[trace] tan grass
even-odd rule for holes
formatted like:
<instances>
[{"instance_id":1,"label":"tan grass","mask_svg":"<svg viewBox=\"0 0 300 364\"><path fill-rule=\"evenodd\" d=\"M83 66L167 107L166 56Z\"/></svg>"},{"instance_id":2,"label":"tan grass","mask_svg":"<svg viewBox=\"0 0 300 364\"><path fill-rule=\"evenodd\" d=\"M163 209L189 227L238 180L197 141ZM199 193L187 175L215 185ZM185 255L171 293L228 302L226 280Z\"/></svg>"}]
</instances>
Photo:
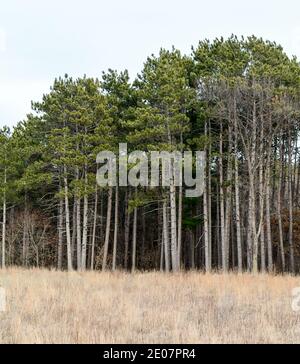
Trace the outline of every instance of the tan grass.
<instances>
[{"instance_id":1,"label":"tan grass","mask_svg":"<svg viewBox=\"0 0 300 364\"><path fill-rule=\"evenodd\" d=\"M300 343L300 313L293 312L291 305L293 288L300 286L300 278L284 276L219 275L207 275L196 273L169 275L158 273L141 273L133 275L121 273L108 273L102 274L98 272L78 273L67 273L54 271L9 269L0 273L0 287L6 288L7 304L6 312L0 312L0 343L175 343Z\"/></svg>"}]
</instances>

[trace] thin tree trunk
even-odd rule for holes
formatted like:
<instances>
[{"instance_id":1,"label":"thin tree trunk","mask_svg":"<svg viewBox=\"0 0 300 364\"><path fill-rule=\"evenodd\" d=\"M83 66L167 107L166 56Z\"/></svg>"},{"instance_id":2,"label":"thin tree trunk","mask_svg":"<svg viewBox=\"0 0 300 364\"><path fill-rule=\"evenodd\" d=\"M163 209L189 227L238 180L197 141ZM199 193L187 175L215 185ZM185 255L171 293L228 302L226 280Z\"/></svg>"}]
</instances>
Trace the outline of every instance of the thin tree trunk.
<instances>
[{"instance_id":1,"label":"thin tree trunk","mask_svg":"<svg viewBox=\"0 0 300 364\"><path fill-rule=\"evenodd\" d=\"M264 131L263 118L261 121L260 129L261 127L260 138L260 150L259 171L259 202L260 220L262 225L260 233L260 242L261 264L261 269L262 273L265 273L266 269L265 250L265 244L264 223L264 200L265 202L264 193L264 172L263 174L264 150L263 146L264 138Z\"/></svg>"},{"instance_id":2,"label":"thin tree trunk","mask_svg":"<svg viewBox=\"0 0 300 364\"><path fill-rule=\"evenodd\" d=\"M291 135L290 126L289 128L288 149L288 195L289 217L289 238L290 260L290 268L292 273L294 274L295 272L294 251L293 236L293 206L292 185L292 146Z\"/></svg>"},{"instance_id":3,"label":"thin tree trunk","mask_svg":"<svg viewBox=\"0 0 300 364\"><path fill-rule=\"evenodd\" d=\"M134 208L133 221L133 225L132 242L132 263L131 272L134 273L136 269L136 251L137 233L137 207Z\"/></svg>"},{"instance_id":4,"label":"thin tree trunk","mask_svg":"<svg viewBox=\"0 0 300 364\"><path fill-rule=\"evenodd\" d=\"M226 190L226 209L225 224L225 228L224 255L225 253L224 260L224 269L226 273L229 269L229 253L230 231L231 218L232 196L232 185L231 187L232 181L232 130L230 117L229 115L228 137L228 145L229 151L227 167L227 180L229 184Z\"/></svg>"},{"instance_id":5,"label":"thin tree trunk","mask_svg":"<svg viewBox=\"0 0 300 364\"><path fill-rule=\"evenodd\" d=\"M178 264L177 243L177 236L176 238L177 233L176 212L176 189L174 183L174 168L172 162L171 170L171 174L170 193L170 213L171 225L170 223L171 229L171 248L172 270L175 272L179 271L178 270Z\"/></svg>"},{"instance_id":6,"label":"thin tree trunk","mask_svg":"<svg viewBox=\"0 0 300 364\"><path fill-rule=\"evenodd\" d=\"M189 231L190 245L190 268L193 270L195 270L195 246L194 235L192 230Z\"/></svg>"},{"instance_id":7,"label":"thin tree trunk","mask_svg":"<svg viewBox=\"0 0 300 364\"><path fill-rule=\"evenodd\" d=\"M70 219L69 204L68 187L67 172L67 168L65 164L64 166L64 180L65 200L65 216L66 228L67 248L67 263L68 271L72 271L73 269L72 263L71 248L71 242L70 223Z\"/></svg>"},{"instance_id":8,"label":"thin tree trunk","mask_svg":"<svg viewBox=\"0 0 300 364\"><path fill-rule=\"evenodd\" d=\"M87 169L87 164L85 164L85 191L84 198L83 219L83 228L82 245L82 249L81 254L82 252L81 261L81 268L84 272L86 269L87 247L88 233L88 203L87 186L88 182Z\"/></svg>"},{"instance_id":9,"label":"thin tree trunk","mask_svg":"<svg viewBox=\"0 0 300 364\"><path fill-rule=\"evenodd\" d=\"M239 173L238 150L238 133L237 116L237 112L236 97L234 97L234 140L235 160L234 158L235 163L234 167L235 171L234 170L235 184L235 207L236 227L237 247L238 269L238 273L242 273L243 269L242 252L241 229L240 206L240 200L239 177Z\"/></svg>"},{"instance_id":10,"label":"thin tree trunk","mask_svg":"<svg viewBox=\"0 0 300 364\"><path fill-rule=\"evenodd\" d=\"M222 267L223 271L226 271L226 258L225 237L225 211L224 196L223 163L223 124L221 120L220 131L219 153L219 172L220 194L220 222L221 240L222 262Z\"/></svg>"},{"instance_id":11,"label":"thin tree trunk","mask_svg":"<svg viewBox=\"0 0 300 364\"><path fill-rule=\"evenodd\" d=\"M76 204L76 198L74 198L73 206L72 223L72 229L71 246L71 251L73 266L76 266L77 261L75 259L74 255L75 251L76 235L76 215L77 211Z\"/></svg>"},{"instance_id":12,"label":"thin tree trunk","mask_svg":"<svg viewBox=\"0 0 300 364\"><path fill-rule=\"evenodd\" d=\"M207 179L209 165L207 162L207 147L205 147L205 160L206 164L205 169L204 188L203 199L203 208L204 230L204 234L205 256L205 268L206 272L210 272L211 268L210 260L209 247L209 225L208 198L208 177ZM205 136L207 136L207 123L205 123Z\"/></svg>"},{"instance_id":13,"label":"thin tree trunk","mask_svg":"<svg viewBox=\"0 0 300 364\"><path fill-rule=\"evenodd\" d=\"M161 242L160 247L161 245L160 252L160 272L163 272L164 268L164 247L163 240L164 242L163 237L163 231L164 230L160 231L161 238Z\"/></svg>"},{"instance_id":14,"label":"thin tree trunk","mask_svg":"<svg viewBox=\"0 0 300 364\"><path fill-rule=\"evenodd\" d=\"M76 228L77 254L77 269L80 270L81 268L81 200L80 198L76 198Z\"/></svg>"},{"instance_id":15,"label":"thin tree trunk","mask_svg":"<svg viewBox=\"0 0 300 364\"><path fill-rule=\"evenodd\" d=\"M273 264L272 243L271 229L270 206L270 186L271 182L270 169L270 150L269 148L267 157L266 176L266 191L265 195L266 205L266 214L265 218L266 222L266 236L267 240L268 260L268 272L272 272L273 268Z\"/></svg>"},{"instance_id":16,"label":"thin tree trunk","mask_svg":"<svg viewBox=\"0 0 300 364\"><path fill-rule=\"evenodd\" d=\"M281 213L281 201L282 181L282 166L279 166L279 174L277 190L277 218L278 220L279 238L280 249L281 255L282 270L284 273L285 269L285 255L284 248L283 235L283 231ZM283 155L283 147L281 143L280 152L280 159L282 163Z\"/></svg>"},{"instance_id":17,"label":"thin tree trunk","mask_svg":"<svg viewBox=\"0 0 300 364\"><path fill-rule=\"evenodd\" d=\"M128 261L129 243L130 225L130 217L131 215L129 209L129 201L131 197L130 191L130 189L128 193L126 190L126 203L125 222L125 233L124 231L125 237L124 236L125 241L125 245L124 260L124 267L126 271L128 268Z\"/></svg>"},{"instance_id":18,"label":"thin tree trunk","mask_svg":"<svg viewBox=\"0 0 300 364\"><path fill-rule=\"evenodd\" d=\"M167 203L165 200L163 203L163 243L164 247L165 265L165 269L167 273L170 271L170 266L169 247L169 239L168 222Z\"/></svg>"},{"instance_id":19,"label":"thin tree trunk","mask_svg":"<svg viewBox=\"0 0 300 364\"><path fill-rule=\"evenodd\" d=\"M96 231L97 225L97 218L98 200L98 187L96 183L95 192L95 199L94 212L93 229L92 234L91 253L91 270L94 270L95 252Z\"/></svg>"},{"instance_id":20,"label":"thin tree trunk","mask_svg":"<svg viewBox=\"0 0 300 364\"><path fill-rule=\"evenodd\" d=\"M118 230L118 218L119 200L119 192L118 185L116 185L115 200L115 211L114 232L113 251L113 255L112 270L115 271L116 269L117 248Z\"/></svg>"},{"instance_id":21,"label":"thin tree trunk","mask_svg":"<svg viewBox=\"0 0 300 364\"><path fill-rule=\"evenodd\" d=\"M112 207L112 200L113 194L112 187L109 187L108 194L107 214L106 225L106 229L104 246L104 250L102 266L102 271L105 271L106 269L107 261L108 249L110 234L111 217Z\"/></svg>"},{"instance_id":22,"label":"thin tree trunk","mask_svg":"<svg viewBox=\"0 0 300 364\"><path fill-rule=\"evenodd\" d=\"M58 270L62 270L62 266L63 248L63 199L64 198L60 197L59 205L58 220Z\"/></svg>"},{"instance_id":23,"label":"thin tree trunk","mask_svg":"<svg viewBox=\"0 0 300 364\"><path fill-rule=\"evenodd\" d=\"M178 227L177 238L178 242L177 246L178 252L178 266L180 270L181 264L181 259L182 241L182 212L183 194L183 190L182 186L179 187L178 204Z\"/></svg>"},{"instance_id":24,"label":"thin tree trunk","mask_svg":"<svg viewBox=\"0 0 300 364\"><path fill-rule=\"evenodd\" d=\"M249 171L249 186L250 208L250 212L251 232L253 243L252 241L253 247L252 270L255 275L258 271L258 238L256 228L256 214L255 191L255 178L254 180L255 173L256 159L257 123L256 106L256 102L254 99L253 104L252 127L252 138L250 158Z\"/></svg>"},{"instance_id":25,"label":"thin tree trunk","mask_svg":"<svg viewBox=\"0 0 300 364\"><path fill-rule=\"evenodd\" d=\"M211 163L212 153L211 132L211 123L209 120L209 144L208 153L207 168L208 178L207 193L208 217L208 269L209 273L211 271L212 261L212 198L211 173Z\"/></svg>"},{"instance_id":26,"label":"thin tree trunk","mask_svg":"<svg viewBox=\"0 0 300 364\"><path fill-rule=\"evenodd\" d=\"M4 172L4 183L3 202L3 213L2 232L2 269L5 269L6 263L6 213L7 209L6 198L6 193L7 175L7 171L5 167Z\"/></svg>"}]
</instances>

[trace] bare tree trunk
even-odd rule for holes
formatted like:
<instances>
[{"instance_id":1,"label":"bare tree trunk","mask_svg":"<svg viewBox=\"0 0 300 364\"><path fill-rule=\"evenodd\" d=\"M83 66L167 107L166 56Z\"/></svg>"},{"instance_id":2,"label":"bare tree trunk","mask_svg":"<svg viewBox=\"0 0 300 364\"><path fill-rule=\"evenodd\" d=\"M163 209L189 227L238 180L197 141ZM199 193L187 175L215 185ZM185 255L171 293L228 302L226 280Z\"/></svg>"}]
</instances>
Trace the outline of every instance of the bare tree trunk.
<instances>
[{"instance_id":1,"label":"bare tree trunk","mask_svg":"<svg viewBox=\"0 0 300 364\"><path fill-rule=\"evenodd\" d=\"M249 206L250 228L250 238L252 241L252 270L255 275L258 271L258 241L256 232L256 228L255 201L255 194L254 179L253 172L249 170Z\"/></svg>"},{"instance_id":2,"label":"bare tree trunk","mask_svg":"<svg viewBox=\"0 0 300 364\"><path fill-rule=\"evenodd\" d=\"M261 121L260 129L261 127L260 136L260 150L259 171L259 202L260 220L262 225L260 233L260 248L261 256L261 270L264 274L266 270L265 249L265 243L264 226L263 221L264 223L264 200L265 202L264 193L264 175L263 171L264 153L263 143L264 141L264 131L263 118Z\"/></svg>"},{"instance_id":3,"label":"bare tree trunk","mask_svg":"<svg viewBox=\"0 0 300 364\"><path fill-rule=\"evenodd\" d=\"M284 273L285 269L285 254L284 250L283 233L282 223L281 212L281 201L282 181L282 166L279 166L279 174L277 190L277 216L278 222L279 236L280 250L281 254L282 270ZM280 152L280 158L282 164L283 154L283 147L281 143Z\"/></svg>"},{"instance_id":4,"label":"bare tree trunk","mask_svg":"<svg viewBox=\"0 0 300 364\"><path fill-rule=\"evenodd\" d=\"M225 236L225 215L224 196L223 163L223 124L221 121L220 129L219 156L219 172L220 194L220 225L221 235L220 233L221 240L222 262L222 267L223 271L226 271L226 257Z\"/></svg>"},{"instance_id":5,"label":"bare tree trunk","mask_svg":"<svg viewBox=\"0 0 300 364\"><path fill-rule=\"evenodd\" d=\"M91 255L91 270L94 270L95 252L96 231L97 225L97 218L98 200L98 187L96 183L95 192L95 199L94 212L93 227L92 236Z\"/></svg>"},{"instance_id":6,"label":"bare tree trunk","mask_svg":"<svg viewBox=\"0 0 300 364\"><path fill-rule=\"evenodd\" d=\"M207 194L208 215L208 269L209 273L211 271L212 263L212 201L211 197L212 197L211 175L211 163L212 153L211 132L211 123L209 120L209 142L208 155L207 166L208 178Z\"/></svg>"},{"instance_id":7,"label":"bare tree trunk","mask_svg":"<svg viewBox=\"0 0 300 364\"><path fill-rule=\"evenodd\" d=\"M226 273L229 269L229 253L230 231L231 218L232 198L232 185L231 187L232 181L232 130L230 117L229 115L228 137L228 145L229 151L227 167L227 176L228 186L226 190L226 212L225 221L224 254L225 252L224 263L225 271Z\"/></svg>"},{"instance_id":8,"label":"bare tree trunk","mask_svg":"<svg viewBox=\"0 0 300 364\"><path fill-rule=\"evenodd\" d=\"M289 238L290 260L290 268L292 273L294 274L295 272L294 251L293 236L293 206L292 185L292 146L291 135L290 126L289 128L288 149L288 195L289 217Z\"/></svg>"},{"instance_id":9,"label":"bare tree trunk","mask_svg":"<svg viewBox=\"0 0 300 364\"><path fill-rule=\"evenodd\" d=\"M76 198L76 225L77 251L77 269L80 270L81 268L81 200L80 198Z\"/></svg>"},{"instance_id":10,"label":"bare tree trunk","mask_svg":"<svg viewBox=\"0 0 300 364\"><path fill-rule=\"evenodd\" d=\"M193 270L195 270L195 246L194 235L192 231L192 230L189 231L190 245L190 268Z\"/></svg>"},{"instance_id":11,"label":"bare tree trunk","mask_svg":"<svg viewBox=\"0 0 300 364\"><path fill-rule=\"evenodd\" d=\"M169 247L169 240L168 223L167 204L167 203L165 200L163 203L163 242L164 248L165 264L165 268L166 272L169 272L170 270L170 266Z\"/></svg>"},{"instance_id":12,"label":"bare tree trunk","mask_svg":"<svg viewBox=\"0 0 300 364\"><path fill-rule=\"evenodd\" d=\"M210 272L211 268L210 258L209 251L209 223L208 218L209 220L208 211L208 189L207 187L208 183L208 179L207 177L208 173L207 152L207 147L205 147L205 159L206 163L205 172L204 184L203 203L203 207L204 229L204 235L205 257L205 269L207 273ZM207 137L207 125L205 122L205 134Z\"/></svg>"},{"instance_id":13,"label":"bare tree trunk","mask_svg":"<svg viewBox=\"0 0 300 364\"><path fill-rule=\"evenodd\" d=\"M83 219L83 230L82 243L81 268L84 272L86 269L87 247L88 233L88 201L87 186L88 182L87 169L87 164L85 164L85 172L84 170L85 176L85 191L84 198Z\"/></svg>"},{"instance_id":14,"label":"bare tree trunk","mask_svg":"<svg viewBox=\"0 0 300 364\"><path fill-rule=\"evenodd\" d=\"M177 272L178 270L178 264L177 243L177 233L176 212L176 189L174 183L174 167L172 163L171 169L171 173L170 194L170 213L171 225L170 223L171 229L171 250L172 268L173 272Z\"/></svg>"},{"instance_id":15,"label":"bare tree trunk","mask_svg":"<svg viewBox=\"0 0 300 364\"><path fill-rule=\"evenodd\" d=\"M4 183L3 202L3 214L2 233L2 269L5 269L6 263L6 214L7 210L6 197L6 193L7 175L7 171L5 167L4 172Z\"/></svg>"},{"instance_id":16,"label":"bare tree trunk","mask_svg":"<svg viewBox=\"0 0 300 364\"><path fill-rule=\"evenodd\" d=\"M60 199L59 203L58 222L58 270L62 270L62 266L63 248L63 200L61 196Z\"/></svg>"},{"instance_id":17,"label":"bare tree trunk","mask_svg":"<svg viewBox=\"0 0 300 364\"><path fill-rule=\"evenodd\" d=\"M161 240L160 257L160 272L163 272L164 270L164 245L163 240L164 242L163 237L163 231L164 230L160 231L159 232L161 236Z\"/></svg>"},{"instance_id":18,"label":"bare tree trunk","mask_svg":"<svg viewBox=\"0 0 300 364\"><path fill-rule=\"evenodd\" d=\"M66 228L67 248L67 263L68 271L72 271L73 269L72 263L71 248L71 242L70 223L70 219L69 204L68 187L67 172L67 168L65 164L64 166L64 179L65 199L65 216Z\"/></svg>"},{"instance_id":19,"label":"bare tree trunk","mask_svg":"<svg viewBox=\"0 0 300 364\"><path fill-rule=\"evenodd\" d=\"M130 225L130 217L131 215L129 209L130 192L130 190L129 193L126 190L126 200L125 225L125 244L124 263L124 267L126 271L128 268L128 261L129 243Z\"/></svg>"},{"instance_id":20,"label":"bare tree trunk","mask_svg":"<svg viewBox=\"0 0 300 364\"><path fill-rule=\"evenodd\" d=\"M182 186L179 187L178 206L178 227L177 238L178 242L177 246L178 252L178 264L179 270L181 267L181 259L182 241L182 208L183 194L183 190Z\"/></svg>"},{"instance_id":21,"label":"bare tree trunk","mask_svg":"<svg viewBox=\"0 0 300 364\"><path fill-rule=\"evenodd\" d=\"M107 261L108 249L110 234L111 217L112 207L112 196L113 194L112 187L109 187L108 194L107 214L106 225L106 229L104 246L104 250L102 267L102 271L105 271L106 269Z\"/></svg>"},{"instance_id":22,"label":"bare tree trunk","mask_svg":"<svg viewBox=\"0 0 300 364\"><path fill-rule=\"evenodd\" d=\"M81 248L82 250L81 231L81 200L79 196L80 195L76 196L75 195L76 213L76 220L77 248L77 270L81 270L82 264L82 255ZM77 183L79 182L80 174L79 170L79 166L76 166L75 178ZM79 144L78 140L76 146L77 153L80 153ZM76 135L78 135L78 125L76 125ZM77 194L79 194L79 191L77 191Z\"/></svg>"},{"instance_id":23,"label":"bare tree trunk","mask_svg":"<svg viewBox=\"0 0 300 364\"><path fill-rule=\"evenodd\" d=\"M234 137L235 163L234 167L235 169L234 173L235 181L235 206L236 226L237 246L238 268L238 272L242 274L243 268L242 252L241 229L240 206L240 202L239 181L239 173L238 150L238 131L237 118L237 114L236 95L234 98Z\"/></svg>"},{"instance_id":24,"label":"bare tree trunk","mask_svg":"<svg viewBox=\"0 0 300 364\"><path fill-rule=\"evenodd\" d=\"M119 200L119 192L118 185L116 185L115 200L115 212L114 231L114 236L113 249L113 253L112 270L114 271L116 270L116 266L117 248L118 230L118 218Z\"/></svg>"},{"instance_id":25,"label":"bare tree trunk","mask_svg":"<svg viewBox=\"0 0 300 364\"><path fill-rule=\"evenodd\" d=\"M76 215L77 211L76 202L76 198L74 198L73 206L72 227L71 247L71 251L73 266L76 266L76 261L74 257L75 248L76 236Z\"/></svg>"},{"instance_id":26,"label":"bare tree trunk","mask_svg":"<svg viewBox=\"0 0 300 364\"><path fill-rule=\"evenodd\" d=\"M251 233L253 241L253 249L252 270L255 275L258 271L258 239L256 227L256 214L255 191L255 178L254 180L256 166L256 162L257 128L256 102L254 98L253 104L252 127L252 135L251 146L249 170L249 187L250 209Z\"/></svg>"},{"instance_id":27,"label":"bare tree trunk","mask_svg":"<svg viewBox=\"0 0 300 364\"><path fill-rule=\"evenodd\" d=\"M265 195L266 203L266 218L265 216L266 224L267 242L268 256L268 272L272 272L273 268L273 264L272 243L271 231L270 204L270 186L271 182L270 169L270 150L269 148L267 157L266 176L266 191Z\"/></svg>"},{"instance_id":28,"label":"bare tree trunk","mask_svg":"<svg viewBox=\"0 0 300 364\"><path fill-rule=\"evenodd\" d=\"M134 273L136 268L136 250L137 232L137 207L134 208L133 221L133 225L132 242L132 263L131 272Z\"/></svg>"}]
</instances>

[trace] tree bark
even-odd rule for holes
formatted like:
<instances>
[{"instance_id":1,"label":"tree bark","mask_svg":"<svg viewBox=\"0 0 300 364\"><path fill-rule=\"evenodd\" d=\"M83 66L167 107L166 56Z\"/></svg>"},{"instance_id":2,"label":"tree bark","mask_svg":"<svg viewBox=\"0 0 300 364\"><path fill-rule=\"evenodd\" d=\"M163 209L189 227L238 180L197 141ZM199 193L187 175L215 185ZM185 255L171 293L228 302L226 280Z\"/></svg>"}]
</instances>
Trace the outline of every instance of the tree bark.
<instances>
[{"instance_id":1,"label":"tree bark","mask_svg":"<svg viewBox=\"0 0 300 364\"><path fill-rule=\"evenodd\" d=\"M102 266L102 271L104 271L106 270L107 260L108 250L110 234L111 217L112 207L112 196L113 194L112 187L109 187L108 194L107 214L106 223L106 230L105 235L104 250Z\"/></svg>"},{"instance_id":2,"label":"tree bark","mask_svg":"<svg viewBox=\"0 0 300 364\"><path fill-rule=\"evenodd\" d=\"M95 201L94 210L93 229L92 234L91 253L91 270L94 270L95 252L96 231L97 225L97 220L98 202L98 187L96 183L95 192Z\"/></svg>"},{"instance_id":3,"label":"tree bark","mask_svg":"<svg viewBox=\"0 0 300 364\"><path fill-rule=\"evenodd\" d=\"M220 195L220 230L222 258L222 268L225 273L226 270L226 258L225 237L225 212L224 191L224 187L223 166L223 124L221 120L220 130L219 153L219 173Z\"/></svg>"},{"instance_id":4,"label":"tree bark","mask_svg":"<svg viewBox=\"0 0 300 364\"><path fill-rule=\"evenodd\" d=\"M165 265L165 269L167 273L170 271L170 266L169 247L169 239L168 222L167 203L165 200L163 203L163 243L164 247Z\"/></svg>"},{"instance_id":5,"label":"tree bark","mask_svg":"<svg viewBox=\"0 0 300 364\"><path fill-rule=\"evenodd\" d=\"M62 270L62 266L63 250L63 199L64 198L60 197L59 205L58 220L58 270Z\"/></svg>"},{"instance_id":6,"label":"tree bark","mask_svg":"<svg viewBox=\"0 0 300 364\"><path fill-rule=\"evenodd\" d=\"M114 234L113 251L113 255L112 270L115 271L116 269L117 250L118 229L118 218L119 200L119 192L118 185L116 185L115 196L115 215L114 220L115 218L114 225Z\"/></svg>"},{"instance_id":7,"label":"tree bark","mask_svg":"<svg viewBox=\"0 0 300 364\"><path fill-rule=\"evenodd\" d=\"M136 269L136 250L137 232L137 207L134 208L133 221L133 225L132 242L132 263L131 272L134 273Z\"/></svg>"},{"instance_id":8,"label":"tree bark","mask_svg":"<svg viewBox=\"0 0 300 364\"><path fill-rule=\"evenodd\" d=\"M6 215L7 209L6 194L7 174L7 170L5 166L4 171L4 183L3 202L3 213L2 232L2 269L5 269L6 263Z\"/></svg>"},{"instance_id":9,"label":"tree bark","mask_svg":"<svg viewBox=\"0 0 300 364\"><path fill-rule=\"evenodd\" d=\"M289 239L290 261L290 268L292 273L294 274L295 272L295 264L294 253L293 232L293 206L292 185L292 147L291 132L290 127L289 125L288 146L288 195L289 217Z\"/></svg>"},{"instance_id":10,"label":"tree bark","mask_svg":"<svg viewBox=\"0 0 300 364\"><path fill-rule=\"evenodd\" d=\"M129 209L129 201L131 197L130 191L130 189L128 193L126 190L126 203L125 222L125 230L124 234L125 234L124 240L125 238L125 243L124 262L124 267L126 271L128 268L128 262L129 244L130 225L130 217L131 215Z\"/></svg>"},{"instance_id":11,"label":"tree bark","mask_svg":"<svg viewBox=\"0 0 300 364\"><path fill-rule=\"evenodd\" d=\"M88 201L87 186L88 182L87 169L87 164L85 164L85 190L84 197L83 218L83 234L82 238L81 263L81 268L84 272L86 269L87 247L88 233Z\"/></svg>"},{"instance_id":12,"label":"tree bark","mask_svg":"<svg viewBox=\"0 0 300 364\"><path fill-rule=\"evenodd\" d=\"M239 177L239 172L238 149L238 133L237 114L236 95L234 98L234 145L235 157L234 161L235 163L234 167L235 189L235 208L236 226L237 248L238 268L238 272L242 274L243 268L242 252L241 229L240 206L240 200Z\"/></svg>"},{"instance_id":13,"label":"tree bark","mask_svg":"<svg viewBox=\"0 0 300 364\"><path fill-rule=\"evenodd\" d=\"M68 192L69 194L68 188L67 169L66 165L64 165L64 180L65 200L65 216L66 228L67 248L67 263L68 271L72 271L73 269L71 251L71 241L70 224L70 220L69 203L69 199Z\"/></svg>"}]
</instances>

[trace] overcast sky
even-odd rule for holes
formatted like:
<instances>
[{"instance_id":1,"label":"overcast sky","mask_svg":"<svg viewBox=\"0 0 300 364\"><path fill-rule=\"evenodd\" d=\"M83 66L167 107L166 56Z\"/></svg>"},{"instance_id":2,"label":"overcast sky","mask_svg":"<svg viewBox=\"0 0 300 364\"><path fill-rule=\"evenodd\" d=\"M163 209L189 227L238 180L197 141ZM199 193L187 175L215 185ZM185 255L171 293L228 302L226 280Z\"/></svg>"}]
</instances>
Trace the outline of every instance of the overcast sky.
<instances>
[{"instance_id":1,"label":"overcast sky","mask_svg":"<svg viewBox=\"0 0 300 364\"><path fill-rule=\"evenodd\" d=\"M30 110L30 100L39 100L43 93L47 92L55 77L67 73L73 76L100 76L102 71L111 68L121 70L127 68L132 78L139 72L146 57L152 53L157 53L160 47L169 48L173 45L185 53L190 53L191 45L196 45L200 39L227 36L233 33L239 35L255 35L281 43L288 55L297 55L300 59L300 0L254 0L250 1L234 0L150 0L6 0L1 0L0 15L0 127L4 125L14 125L25 117Z\"/></svg>"}]
</instances>

